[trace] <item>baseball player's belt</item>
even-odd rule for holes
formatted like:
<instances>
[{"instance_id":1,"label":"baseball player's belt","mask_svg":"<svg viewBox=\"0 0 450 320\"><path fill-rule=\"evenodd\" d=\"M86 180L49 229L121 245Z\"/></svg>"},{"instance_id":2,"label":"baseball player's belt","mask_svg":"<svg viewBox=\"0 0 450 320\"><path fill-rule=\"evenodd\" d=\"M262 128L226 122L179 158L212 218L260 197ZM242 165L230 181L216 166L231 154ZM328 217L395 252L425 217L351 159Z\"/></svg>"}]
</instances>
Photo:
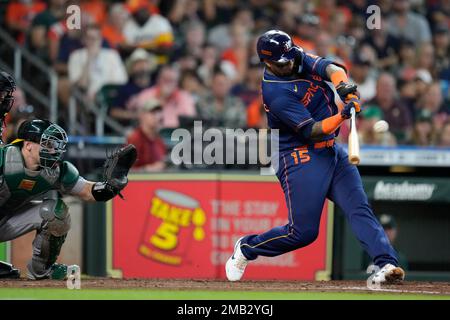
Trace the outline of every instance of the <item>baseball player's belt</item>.
<instances>
[{"instance_id":1,"label":"baseball player's belt","mask_svg":"<svg viewBox=\"0 0 450 320\"><path fill-rule=\"evenodd\" d=\"M315 149L319 149L327 147L332 147L334 145L335 141L335 139L330 139L328 140L327 140L315 143L314 146Z\"/></svg>"},{"instance_id":2,"label":"baseball player's belt","mask_svg":"<svg viewBox=\"0 0 450 320\"><path fill-rule=\"evenodd\" d=\"M318 142L313 144L300 146L301 147L296 148L296 150L299 149L311 148L318 149L329 147L331 147L334 145L335 141L335 138L327 140Z\"/></svg>"}]
</instances>

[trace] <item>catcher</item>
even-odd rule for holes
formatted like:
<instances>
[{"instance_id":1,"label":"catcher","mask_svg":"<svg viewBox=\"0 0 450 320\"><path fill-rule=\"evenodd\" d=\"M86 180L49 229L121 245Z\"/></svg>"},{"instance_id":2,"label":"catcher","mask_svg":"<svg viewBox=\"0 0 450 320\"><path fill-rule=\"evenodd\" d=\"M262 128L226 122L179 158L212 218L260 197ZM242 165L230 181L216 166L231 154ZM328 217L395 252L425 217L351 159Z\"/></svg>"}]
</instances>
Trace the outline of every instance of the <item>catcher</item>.
<instances>
[{"instance_id":1,"label":"catcher","mask_svg":"<svg viewBox=\"0 0 450 320\"><path fill-rule=\"evenodd\" d=\"M0 147L0 242L9 241L36 229L36 236L33 242L33 253L31 261L27 265L28 272L27 277L34 280L47 279L66 279L68 266L55 263L70 228L70 217L67 206L61 198L63 193L77 196L86 201L98 201L105 202L120 194L128 182L128 171L138 157L134 145L128 145L120 149L106 159L104 173L104 182L90 182L80 176L75 166L69 162L62 160L68 140L66 133L61 127L47 120L34 119L23 122L18 129L18 138L10 144ZM21 273L11 265L0 261L0 278L18 278Z\"/></svg>"}]
</instances>

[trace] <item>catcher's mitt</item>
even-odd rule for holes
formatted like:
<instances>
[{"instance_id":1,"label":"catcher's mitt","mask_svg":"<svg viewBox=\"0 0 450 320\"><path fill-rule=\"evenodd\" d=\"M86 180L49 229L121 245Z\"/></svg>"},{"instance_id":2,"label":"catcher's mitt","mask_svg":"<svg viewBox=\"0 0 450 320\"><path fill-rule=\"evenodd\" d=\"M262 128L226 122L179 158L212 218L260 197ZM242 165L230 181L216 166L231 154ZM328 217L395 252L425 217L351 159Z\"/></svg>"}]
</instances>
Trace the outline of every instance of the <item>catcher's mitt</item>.
<instances>
[{"instance_id":1,"label":"catcher's mitt","mask_svg":"<svg viewBox=\"0 0 450 320\"><path fill-rule=\"evenodd\" d=\"M120 191L127 185L128 181L127 175L130 169L136 161L137 157L137 151L135 145L129 144L119 149L108 156L104 164L104 178L107 185L111 187L113 192L121 196Z\"/></svg>"}]
</instances>

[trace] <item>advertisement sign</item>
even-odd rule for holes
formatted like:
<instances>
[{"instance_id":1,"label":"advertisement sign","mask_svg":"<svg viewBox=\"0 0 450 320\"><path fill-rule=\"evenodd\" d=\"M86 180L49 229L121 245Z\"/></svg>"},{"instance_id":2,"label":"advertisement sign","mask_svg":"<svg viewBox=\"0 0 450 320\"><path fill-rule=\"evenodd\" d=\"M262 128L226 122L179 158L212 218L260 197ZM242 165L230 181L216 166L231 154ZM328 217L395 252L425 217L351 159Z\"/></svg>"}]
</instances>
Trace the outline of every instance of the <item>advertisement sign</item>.
<instances>
[{"instance_id":1,"label":"advertisement sign","mask_svg":"<svg viewBox=\"0 0 450 320\"><path fill-rule=\"evenodd\" d=\"M225 278L224 265L231 254L236 240L244 235L262 233L276 226L287 224L287 211L283 193L277 180L272 178L249 176L223 176L213 175L201 177L194 175L148 175L131 178L124 192L125 201L118 198L109 203L109 269L111 275L128 278L191 278L208 279ZM325 279L329 277L331 266L332 216L327 202L324 206L318 239L310 246L273 258L261 257L251 263L247 269L245 279L298 279L304 280Z\"/></svg>"}]
</instances>

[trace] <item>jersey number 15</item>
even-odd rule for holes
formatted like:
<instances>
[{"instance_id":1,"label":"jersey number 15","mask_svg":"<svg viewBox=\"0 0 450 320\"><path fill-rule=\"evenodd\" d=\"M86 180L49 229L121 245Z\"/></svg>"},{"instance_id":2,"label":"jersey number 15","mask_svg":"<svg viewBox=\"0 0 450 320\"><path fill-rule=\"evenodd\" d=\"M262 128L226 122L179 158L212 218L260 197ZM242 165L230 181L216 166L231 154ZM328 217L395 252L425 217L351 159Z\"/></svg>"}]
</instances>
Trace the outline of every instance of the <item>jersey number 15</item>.
<instances>
[{"instance_id":1,"label":"jersey number 15","mask_svg":"<svg viewBox=\"0 0 450 320\"><path fill-rule=\"evenodd\" d=\"M295 151L291 153L292 158L293 157L295 165L296 165L300 162L301 163L305 163L311 160L310 156L308 153L308 149L306 148L294 148Z\"/></svg>"}]
</instances>

